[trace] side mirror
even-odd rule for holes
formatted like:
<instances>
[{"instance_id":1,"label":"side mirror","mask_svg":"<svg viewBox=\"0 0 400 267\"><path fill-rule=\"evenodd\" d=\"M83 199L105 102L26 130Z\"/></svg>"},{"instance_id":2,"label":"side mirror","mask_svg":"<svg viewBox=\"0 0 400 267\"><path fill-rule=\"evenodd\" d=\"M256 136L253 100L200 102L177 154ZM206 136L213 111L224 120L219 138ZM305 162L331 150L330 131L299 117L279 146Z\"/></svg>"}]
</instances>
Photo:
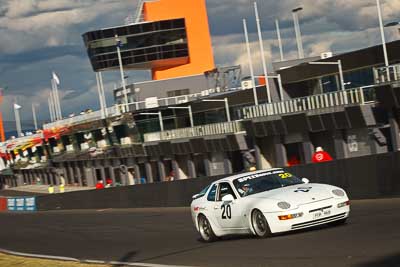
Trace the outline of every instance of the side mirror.
<instances>
[{"instance_id":1,"label":"side mirror","mask_svg":"<svg viewBox=\"0 0 400 267\"><path fill-rule=\"evenodd\" d=\"M303 178L301 179L304 184L306 184L310 183L309 179L305 178Z\"/></svg>"},{"instance_id":2,"label":"side mirror","mask_svg":"<svg viewBox=\"0 0 400 267\"><path fill-rule=\"evenodd\" d=\"M222 198L223 203L224 202L228 202L229 203L234 201L234 197L230 194L226 195Z\"/></svg>"},{"instance_id":3,"label":"side mirror","mask_svg":"<svg viewBox=\"0 0 400 267\"><path fill-rule=\"evenodd\" d=\"M196 194L192 196L192 198L193 200L198 198L200 194Z\"/></svg>"}]
</instances>

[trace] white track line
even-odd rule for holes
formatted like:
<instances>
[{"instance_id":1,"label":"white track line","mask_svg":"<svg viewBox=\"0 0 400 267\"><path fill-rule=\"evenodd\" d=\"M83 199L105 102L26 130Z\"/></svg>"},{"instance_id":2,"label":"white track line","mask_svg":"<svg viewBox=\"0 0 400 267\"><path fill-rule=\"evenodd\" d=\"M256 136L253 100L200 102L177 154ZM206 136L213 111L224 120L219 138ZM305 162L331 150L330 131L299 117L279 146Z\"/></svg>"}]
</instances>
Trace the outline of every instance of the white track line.
<instances>
[{"instance_id":1,"label":"white track line","mask_svg":"<svg viewBox=\"0 0 400 267\"><path fill-rule=\"evenodd\" d=\"M142 267L189 267L191 266L173 265L153 264L149 263L131 262L108 261L94 260L81 260L74 258L58 256L56 256L37 254L23 253L9 250L1 249L0 250L1 253L13 255L33 258L37 258L53 260L69 261L73 262L88 263L96 264L115 265L135 266Z\"/></svg>"}]
</instances>

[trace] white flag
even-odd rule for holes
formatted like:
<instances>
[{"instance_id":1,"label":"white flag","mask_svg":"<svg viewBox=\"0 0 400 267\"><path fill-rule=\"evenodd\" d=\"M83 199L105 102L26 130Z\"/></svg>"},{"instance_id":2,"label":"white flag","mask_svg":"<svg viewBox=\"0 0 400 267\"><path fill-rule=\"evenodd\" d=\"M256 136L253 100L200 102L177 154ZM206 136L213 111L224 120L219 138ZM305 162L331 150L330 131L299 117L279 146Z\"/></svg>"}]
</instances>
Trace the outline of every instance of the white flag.
<instances>
[{"instance_id":1,"label":"white flag","mask_svg":"<svg viewBox=\"0 0 400 267\"><path fill-rule=\"evenodd\" d=\"M55 72L52 72L53 81L54 79L57 85L61 84L60 83L60 81L58 77Z\"/></svg>"},{"instance_id":2,"label":"white flag","mask_svg":"<svg viewBox=\"0 0 400 267\"><path fill-rule=\"evenodd\" d=\"M21 107L21 106L15 103L14 105L14 109L20 109Z\"/></svg>"}]
</instances>

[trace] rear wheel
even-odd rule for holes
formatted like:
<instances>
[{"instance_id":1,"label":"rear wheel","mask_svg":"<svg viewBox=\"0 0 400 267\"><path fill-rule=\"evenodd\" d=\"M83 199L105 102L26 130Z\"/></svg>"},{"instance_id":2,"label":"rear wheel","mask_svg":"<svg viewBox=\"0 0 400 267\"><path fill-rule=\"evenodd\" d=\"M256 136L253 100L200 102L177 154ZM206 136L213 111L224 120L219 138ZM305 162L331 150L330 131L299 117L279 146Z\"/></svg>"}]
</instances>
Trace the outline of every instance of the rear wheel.
<instances>
[{"instance_id":1,"label":"rear wheel","mask_svg":"<svg viewBox=\"0 0 400 267\"><path fill-rule=\"evenodd\" d=\"M203 241L207 242L211 242L216 240L217 238L212 229L211 225L208 220L204 215L200 215L198 220L199 226L199 232Z\"/></svg>"},{"instance_id":2,"label":"rear wheel","mask_svg":"<svg viewBox=\"0 0 400 267\"><path fill-rule=\"evenodd\" d=\"M252 226L257 237L265 238L271 235L271 232L269 226L265 217L261 211L259 210L254 210L252 213L251 220Z\"/></svg>"}]
</instances>

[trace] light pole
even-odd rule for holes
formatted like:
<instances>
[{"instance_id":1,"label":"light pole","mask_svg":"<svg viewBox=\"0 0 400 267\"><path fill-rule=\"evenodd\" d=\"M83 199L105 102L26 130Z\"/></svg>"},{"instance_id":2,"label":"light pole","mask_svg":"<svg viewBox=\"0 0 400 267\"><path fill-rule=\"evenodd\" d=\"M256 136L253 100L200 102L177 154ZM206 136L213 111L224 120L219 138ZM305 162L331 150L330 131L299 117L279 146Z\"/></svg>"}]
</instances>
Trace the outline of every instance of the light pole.
<instances>
[{"instance_id":1,"label":"light pole","mask_svg":"<svg viewBox=\"0 0 400 267\"><path fill-rule=\"evenodd\" d=\"M34 125L36 131L38 129L37 120L35 106L37 105L34 103L32 103L32 110Z\"/></svg>"},{"instance_id":2,"label":"light pole","mask_svg":"<svg viewBox=\"0 0 400 267\"><path fill-rule=\"evenodd\" d=\"M170 109L187 109L189 113L191 127L195 127L194 126L193 118L192 109L190 105L186 107L177 107L171 106L173 107L167 107Z\"/></svg>"},{"instance_id":3,"label":"light pole","mask_svg":"<svg viewBox=\"0 0 400 267\"><path fill-rule=\"evenodd\" d=\"M120 48L122 47L122 42L118 36L119 35L115 35L115 38L117 51L119 63L120 72L122 85L124 93L124 96L126 108L126 112L129 111L128 99L124 75L123 66Z\"/></svg>"},{"instance_id":4,"label":"light pole","mask_svg":"<svg viewBox=\"0 0 400 267\"><path fill-rule=\"evenodd\" d=\"M340 86L341 90L345 90L345 88L343 72L341 60L336 61L338 62L310 62L307 64L314 65L336 65L338 66L340 81Z\"/></svg>"},{"instance_id":5,"label":"light pole","mask_svg":"<svg viewBox=\"0 0 400 267\"><path fill-rule=\"evenodd\" d=\"M15 102L13 106L14 110L16 126L18 137L21 137L22 135L22 130L20 118L19 109L21 109L21 106L16 103Z\"/></svg>"},{"instance_id":6,"label":"light pole","mask_svg":"<svg viewBox=\"0 0 400 267\"><path fill-rule=\"evenodd\" d=\"M268 102L269 103L271 102L271 98L269 85L268 80L268 73L267 66L265 61L265 57L264 50L263 41L261 31L260 21L258 11L257 4L258 3L254 2L254 5L256 17L257 26L259 41L263 69L266 83L267 96Z\"/></svg>"},{"instance_id":7,"label":"light pole","mask_svg":"<svg viewBox=\"0 0 400 267\"><path fill-rule=\"evenodd\" d=\"M225 99L205 99L201 101L206 102L223 102L225 103L225 107L227 119L228 122L231 122L231 120L229 108L228 98L223 98Z\"/></svg>"},{"instance_id":8,"label":"light pole","mask_svg":"<svg viewBox=\"0 0 400 267\"><path fill-rule=\"evenodd\" d=\"M159 121L161 132L164 131L164 128L162 114L160 110L159 112L155 112L151 113L152 112L144 113L139 113L139 115L157 115L159 119Z\"/></svg>"},{"instance_id":9,"label":"light pole","mask_svg":"<svg viewBox=\"0 0 400 267\"><path fill-rule=\"evenodd\" d=\"M258 100L256 88L254 74L253 65L251 56L251 52L249 42L247 27L246 21L247 20L243 19L243 24L245 36L247 52L249 63L250 72L252 81L253 93L255 105L258 105Z\"/></svg>"},{"instance_id":10,"label":"light pole","mask_svg":"<svg viewBox=\"0 0 400 267\"><path fill-rule=\"evenodd\" d=\"M279 20L277 19L276 18L275 22L277 34L278 42L280 53L280 60L283 61L284 61L283 48L281 38L279 23Z\"/></svg>"},{"instance_id":11,"label":"light pole","mask_svg":"<svg viewBox=\"0 0 400 267\"><path fill-rule=\"evenodd\" d=\"M62 113L61 108L60 99L58 91L58 85L60 85L60 80L55 72L52 72L52 77L51 81L53 93L53 102L55 114L55 120L60 119L58 120L62 120Z\"/></svg>"},{"instance_id":12,"label":"light pole","mask_svg":"<svg viewBox=\"0 0 400 267\"><path fill-rule=\"evenodd\" d=\"M55 107L53 95L52 91L50 91L48 100L49 108L50 118L51 122L55 121L56 119L55 111Z\"/></svg>"},{"instance_id":13,"label":"light pole","mask_svg":"<svg viewBox=\"0 0 400 267\"><path fill-rule=\"evenodd\" d=\"M296 40L298 49L298 55L300 59L304 58L304 53L302 41L301 33L300 29L298 16L297 12L298 12L304 9L301 7L300 7L293 9L292 12L294 24L295 32L296 36Z\"/></svg>"},{"instance_id":14,"label":"light pole","mask_svg":"<svg viewBox=\"0 0 400 267\"><path fill-rule=\"evenodd\" d=\"M383 50L384 56L385 66L388 67L389 65L388 57L387 52L386 42L385 37L383 25L382 14L381 9L380 0L376 0L377 7L378 13L379 22L381 35L382 41ZM389 78L389 75L388 76Z\"/></svg>"}]
</instances>

